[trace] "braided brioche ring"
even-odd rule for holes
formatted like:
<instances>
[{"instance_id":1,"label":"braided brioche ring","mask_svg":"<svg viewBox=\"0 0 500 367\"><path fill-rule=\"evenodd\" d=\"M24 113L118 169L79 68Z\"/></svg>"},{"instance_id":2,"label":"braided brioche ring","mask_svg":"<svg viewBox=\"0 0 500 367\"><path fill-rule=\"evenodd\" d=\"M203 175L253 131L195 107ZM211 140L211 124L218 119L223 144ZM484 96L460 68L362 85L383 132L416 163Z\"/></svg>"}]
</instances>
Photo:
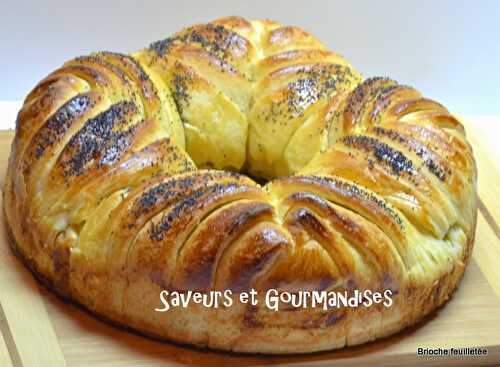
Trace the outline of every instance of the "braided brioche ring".
<instances>
[{"instance_id":1,"label":"braided brioche ring","mask_svg":"<svg viewBox=\"0 0 500 367\"><path fill-rule=\"evenodd\" d=\"M251 21L230 16L204 25L195 25L132 55L102 52L69 61L40 82L28 95L19 114L4 190L4 210L15 250L52 289L104 318L155 337L212 348L244 352L287 353L319 351L363 343L394 333L416 322L447 300L459 282L471 254L476 220L476 166L462 125L441 105L388 78L364 79L340 56L327 50L319 41L301 29L269 21ZM391 290L394 295L392 307L270 310L263 305L208 308L192 303L186 308L155 313L161 290L230 290L238 292L252 288L259 290Z\"/></svg>"}]
</instances>

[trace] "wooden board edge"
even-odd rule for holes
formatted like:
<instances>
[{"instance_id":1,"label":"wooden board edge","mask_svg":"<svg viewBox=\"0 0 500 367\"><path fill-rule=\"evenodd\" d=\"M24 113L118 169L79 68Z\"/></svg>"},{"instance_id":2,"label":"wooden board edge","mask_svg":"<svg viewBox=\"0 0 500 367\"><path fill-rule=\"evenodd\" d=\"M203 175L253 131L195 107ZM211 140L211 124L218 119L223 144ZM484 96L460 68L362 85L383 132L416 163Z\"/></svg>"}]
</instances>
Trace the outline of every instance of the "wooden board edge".
<instances>
[{"instance_id":1,"label":"wooden board edge","mask_svg":"<svg viewBox=\"0 0 500 367\"><path fill-rule=\"evenodd\" d=\"M483 137L484 133L479 127L475 128L475 126L479 126L480 122L475 121L474 118L466 118L455 115L465 128L467 138L472 148L477 167L478 175L478 183L477 192L480 199L479 208L483 213L496 234L500 244L500 232L499 228L500 216L500 203L498 200L496 192L496 186L500 180L500 173L494 157L498 155L498 148L487 143Z\"/></svg>"},{"instance_id":2,"label":"wooden board edge","mask_svg":"<svg viewBox=\"0 0 500 367\"><path fill-rule=\"evenodd\" d=\"M500 306L500 269L498 266L498 259L500 259L500 248L499 243L491 243L491 239L498 239L481 211L478 214L478 219L476 231L476 238L473 253L473 258L478 265L481 271L486 278L499 300L499 308Z\"/></svg>"},{"instance_id":3,"label":"wooden board edge","mask_svg":"<svg viewBox=\"0 0 500 367\"><path fill-rule=\"evenodd\" d=\"M15 257L8 246L1 246L0 251L0 330L12 363L14 367L48 366L61 367L66 366L65 359L38 285L33 277L25 271L23 266ZM7 229L3 212L3 200L0 196L0 225ZM6 230L2 232L0 240L7 244L10 240Z\"/></svg>"},{"instance_id":4,"label":"wooden board edge","mask_svg":"<svg viewBox=\"0 0 500 367\"><path fill-rule=\"evenodd\" d=\"M17 367L21 364L14 364L13 360L18 356L17 348L13 342L11 336L10 329L7 329L6 320L1 303L0 306L0 366L11 367ZM14 346L15 350L12 350Z\"/></svg>"}]
</instances>

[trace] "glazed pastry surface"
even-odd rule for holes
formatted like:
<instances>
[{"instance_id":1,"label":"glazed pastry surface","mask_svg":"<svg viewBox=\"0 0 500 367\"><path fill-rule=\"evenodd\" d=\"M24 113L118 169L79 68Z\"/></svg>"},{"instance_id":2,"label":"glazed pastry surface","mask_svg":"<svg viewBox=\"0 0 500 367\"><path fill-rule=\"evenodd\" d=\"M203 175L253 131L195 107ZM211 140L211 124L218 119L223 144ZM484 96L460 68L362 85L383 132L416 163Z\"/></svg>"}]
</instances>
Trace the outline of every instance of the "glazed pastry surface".
<instances>
[{"instance_id":1,"label":"glazed pastry surface","mask_svg":"<svg viewBox=\"0 0 500 367\"><path fill-rule=\"evenodd\" d=\"M269 21L248 21L239 17L226 17L207 24L194 25L131 55L103 51L71 60L42 80L27 96L19 113L4 190L4 210L15 250L51 288L102 317L156 338L240 352L293 353L334 349L375 340L412 325L446 301L457 286L470 257L476 223L476 165L461 123L442 105L421 95L417 90L385 77L364 78L341 56L332 52L305 30ZM264 305L208 308L193 304L184 309L156 312L161 290L210 292L216 290L246 291L316 291L390 290L394 294L392 307L318 308L268 310Z\"/></svg>"}]
</instances>

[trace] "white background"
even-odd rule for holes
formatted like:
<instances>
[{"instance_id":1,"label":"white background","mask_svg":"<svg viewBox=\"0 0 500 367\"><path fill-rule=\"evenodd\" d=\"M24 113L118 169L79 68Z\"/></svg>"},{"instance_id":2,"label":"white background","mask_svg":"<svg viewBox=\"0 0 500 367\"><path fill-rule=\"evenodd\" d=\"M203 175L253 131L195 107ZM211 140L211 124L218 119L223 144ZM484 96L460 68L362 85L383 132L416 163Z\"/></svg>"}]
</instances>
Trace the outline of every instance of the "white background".
<instances>
[{"instance_id":1,"label":"white background","mask_svg":"<svg viewBox=\"0 0 500 367\"><path fill-rule=\"evenodd\" d=\"M365 76L388 75L403 83L415 86L427 96L442 102L452 111L463 114L500 115L500 1L463 1L441 0L359 2L341 1L260 1L256 0L236 1L195 0L159 1L97 1L93 0L73 1L60 0L42 1L22 1L0 0L0 101L21 101L37 81L70 58L97 50L130 51L144 47L152 41L163 38L182 27L227 15L241 15L251 19L268 18L303 27L318 37L332 49L344 55ZM0 128L12 127L18 104L2 104L0 108L11 113L0 121Z\"/></svg>"}]
</instances>

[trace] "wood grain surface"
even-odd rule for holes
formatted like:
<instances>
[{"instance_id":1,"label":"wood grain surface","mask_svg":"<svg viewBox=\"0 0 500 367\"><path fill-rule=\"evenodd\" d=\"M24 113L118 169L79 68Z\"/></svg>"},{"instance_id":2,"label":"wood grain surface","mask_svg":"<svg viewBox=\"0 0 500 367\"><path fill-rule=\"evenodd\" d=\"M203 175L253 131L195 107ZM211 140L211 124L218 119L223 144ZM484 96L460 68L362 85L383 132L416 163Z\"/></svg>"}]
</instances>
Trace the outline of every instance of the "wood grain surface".
<instances>
[{"instance_id":1,"label":"wood grain surface","mask_svg":"<svg viewBox=\"0 0 500 367\"><path fill-rule=\"evenodd\" d=\"M333 352L294 356L271 356L243 355L213 352L167 343L161 343L117 329L98 320L79 308L64 302L38 284L9 249L4 226L3 211L0 220L0 367L67 366L245 366L280 365L285 366L402 366L430 365L435 366L492 366L500 363L500 219L500 177L498 164L500 157L500 117L470 117L465 120L466 129L478 164L479 183L478 190L480 202L476 240L472 261L459 288L449 302L431 315L422 323L395 336L362 346ZM460 347L475 346L488 347L488 357L465 357L461 358L435 357L420 357L416 353L418 347ZM4 173L8 158L13 131L2 131L0 135L0 184L3 188Z\"/></svg>"}]
</instances>

